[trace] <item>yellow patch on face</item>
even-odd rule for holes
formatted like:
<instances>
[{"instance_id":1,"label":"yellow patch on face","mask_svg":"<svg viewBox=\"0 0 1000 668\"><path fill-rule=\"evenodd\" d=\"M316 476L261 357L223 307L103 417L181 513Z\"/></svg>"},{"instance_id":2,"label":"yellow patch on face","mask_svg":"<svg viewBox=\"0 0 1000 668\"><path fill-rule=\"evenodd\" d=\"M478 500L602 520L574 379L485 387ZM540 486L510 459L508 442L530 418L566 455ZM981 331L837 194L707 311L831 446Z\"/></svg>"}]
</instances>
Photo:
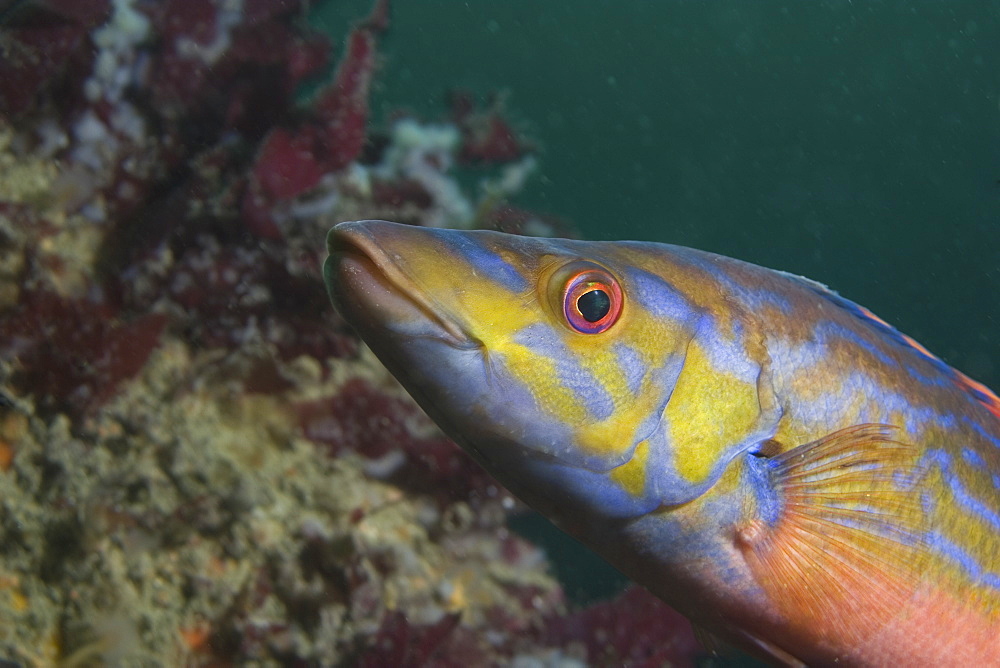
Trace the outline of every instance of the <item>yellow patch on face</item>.
<instances>
[{"instance_id":1,"label":"yellow patch on face","mask_svg":"<svg viewBox=\"0 0 1000 668\"><path fill-rule=\"evenodd\" d=\"M508 371L528 387L541 408L546 413L568 424L581 424L587 417L587 410L575 393L563 385L560 380L556 364L552 359L537 354L528 347L518 344L510 344L503 352L503 362Z\"/></svg>"},{"instance_id":2,"label":"yellow patch on face","mask_svg":"<svg viewBox=\"0 0 1000 668\"><path fill-rule=\"evenodd\" d=\"M548 356L539 354L527 346L512 342L505 346L492 347L500 352L506 369L532 391L541 408L548 414L575 430L577 446L590 454L611 455L631 447L634 442L631 428L642 420L644 408L648 415L648 407L637 401L630 390L624 373L619 367L617 359L605 342L590 341L594 347L580 349L579 340L586 335L563 333L562 341L566 346L566 352L576 364L590 373L593 382L605 391L611 399L612 409L608 418L600 419L591 414L584 403L574 390L564 385L559 373L557 362Z\"/></svg>"},{"instance_id":3,"label":"yellow patch on face","mask_svg":"<svg viewBox=\"0 0 1000 668\"><path fill-rule=\"evenodd\" d=\"M707 479L722 452L728 447L743 440L754 430L760 410L756 386L727 373L714 368L699 344L691 342L684 366L665 411L669 423L670 435L678 473L685 479L697 484Z\"/></svg>"},{"instance_id":4,"label":"yellow patch on face","mask_svg":"<svg viewBox=\"0 0 1000 668\"><path fill-rule=\"evenodd\" d=\"M614 345L620 341L637 353L649 369L662 368L668 358L684 347L690 336L683 323L668 322L647 312L626 294L621 317L608 331L596 334L574 332L565 322L561 306L561 284L551 278L565 263L562 259L542 257L536 269L518 266L532 285L522 293L513 292L477 273L476 268L463 262L428 261L410 268L420 275L419 285L442 310L453 314L514 379L530 390L540 410L574 430L574 445L587 454L605 457L625 456L644 435L637 431L661 410L665 388L655 387L648 374L633 392L635 381L622 366ZM611 414L602 418L592 414L576 391L564 385L560 372L563 360L552 359L551 352L534 350L529 342L516 339L519 333L538 325L549 327L561 343L568 360L588 372L592 383L610 396ZM504 257L517 268L517 257ZM629 473L640 488L643 483Z\"/></svg>"},{"instance_id":5,"label":"yellow patch on face","mask_svg":"<svg viewBox=\"0 0 1000 668\"><path fill-rule=\"evenodd\" d=\"M541 301L534 285L524 294L513 293L490 281L473 275L471 271L463 280L464 289L456 296L454 307L473 335L479 339L490 354L501 360L504 369L531 391L541 410L559 420L571 425L579 425L588 421L588 410L575 392L563 385L559 373L557 360L533 350L531 346L518 342L515 338L519 333L534 325L552 326L551 318L541 306Z\"/></svg>"},{"instance_id":6,"label":"yellow patch on face","mask_svg":"<svg viewBox=\"0 0 1000 668\"><path fill-rule=\"evenodd\" d=\"M626 344L639 355L647 371L662 368L670 357L685 345L690 336L682 323L667 322L640 309L626 297L626 306L622 318L607 334L593 335L569 334L567 344L581 365L591 371L614 400L615 411L608 419L581 426L576 435L576 443L584 452L610 457L630 450L636 442L646 436L638 431L642 425L648 425L650 416L660 412L664 388L656 387L648 373L641 381L636 392L632 392L626 370L622 368L613 346L616 341Z\"/></svg>"},{"instance_id":7,"label":"yellow patch on face","mask_svg":"<svg viewBox=\"0 0 1000 668\"><path fill-rule=\"evenodd\" d=\"M635 497L641 496L645 488L647 473L647 463L649 451L648 441L643 441L637 446L633 457L626 463L610 472L608 476L611 480L621 486L623 490Z\"/></svg>"},{"instance_id":8,"label":"yellow patch on face","mask_svg":"<svg viewBox=\"0 0 1000 668\"><path fill-rule=\"evenodd\" d=\"M554 417L570 424L580 424L587 418L587 410L576 394L561 384L556 360L538 353L516 339L517 334L534 325L551 323L551 317L542 306L537 284L529 280L525 292L514 292L479 273L474 265L435 248L429 248L425 255L415 254L416 259L408 265L409 271L419 276L420 287L441 310L462 323L470 335L478 339L489 356L496 358L508 373L530 389L541 410ZM505 260L526 274L530 273L523 267L518 267L515 255L502 254Z\"/></svg>"}]
</instances>

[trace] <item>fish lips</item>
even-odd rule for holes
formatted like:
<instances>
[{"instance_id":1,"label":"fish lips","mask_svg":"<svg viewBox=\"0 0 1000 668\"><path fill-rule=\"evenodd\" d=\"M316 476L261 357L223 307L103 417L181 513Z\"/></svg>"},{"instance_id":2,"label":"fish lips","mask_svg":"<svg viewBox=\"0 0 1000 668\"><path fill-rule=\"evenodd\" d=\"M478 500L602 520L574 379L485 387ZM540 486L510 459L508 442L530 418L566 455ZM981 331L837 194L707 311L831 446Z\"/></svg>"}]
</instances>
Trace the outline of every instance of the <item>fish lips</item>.
<instances>
[{"instance_id":1,"label":"fish lips","mask_svg":"<svg viewBox=\"0 0 1000 668\"><path fill-rule=\"evenodd\" d=\"M399 226L379 221L340 223L330 231L327 241L329 256L324 266L324 277L334 306L421 407L448 435L457 440L476 426L475 406L485 391L481 384L484 345L443 312L406 272L401 258L396 262L391 249ZM478 452L475 445L465 444L475 457Z\"/></svg>"},{"instance_id":2,"label":"fish lips","mask_svg":"<svg viewBox=\"0 0 1000 668\"><path fill-rule=\"evenodd\" d=\"M324 278L334 307L359 333L371 347L379 337L393 334L414 337L438 339L449 346L463 350L478 347L479 343L428 296L379 240L377 232L381 225L393 226L382 221L359 221L338 224L330 230L327 239L328 257L324 266Z\"/></svg>"}]
</instances>

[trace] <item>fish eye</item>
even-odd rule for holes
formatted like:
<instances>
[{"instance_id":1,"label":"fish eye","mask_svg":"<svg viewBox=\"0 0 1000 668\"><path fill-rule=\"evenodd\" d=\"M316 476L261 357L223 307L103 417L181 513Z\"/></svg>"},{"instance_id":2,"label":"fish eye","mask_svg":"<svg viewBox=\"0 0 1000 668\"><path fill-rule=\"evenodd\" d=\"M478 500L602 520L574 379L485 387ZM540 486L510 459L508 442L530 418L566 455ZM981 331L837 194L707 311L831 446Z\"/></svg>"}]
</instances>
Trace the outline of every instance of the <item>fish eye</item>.
<instances>
[{"instance_id":1,"label":"fish eye","mask_svg":"<svg viewBox=\"0 0 1000 668\"><path fill-rule=\"evenodd\" d=\"M607 293L599 286L590 286L593 288L582 293L577 300L577 309L586 321L593 323L598 322L610 312L611 304L611 300Z\"/></svg>"},{"instance_id":2,"label":"fish eye","mask_svg":"<svg viewBox=\"0 0 1000 668\"><path fill-rule=\"evenodd\" d=\"M597 334L608 330L619 318L623 302L623 295L617 279L603 267L587 262L571 264L568 272L562 274L567 277L564 281L562 291L562 312L568 325L578 332L588 334Z\"/></svg>"}]
</instances>

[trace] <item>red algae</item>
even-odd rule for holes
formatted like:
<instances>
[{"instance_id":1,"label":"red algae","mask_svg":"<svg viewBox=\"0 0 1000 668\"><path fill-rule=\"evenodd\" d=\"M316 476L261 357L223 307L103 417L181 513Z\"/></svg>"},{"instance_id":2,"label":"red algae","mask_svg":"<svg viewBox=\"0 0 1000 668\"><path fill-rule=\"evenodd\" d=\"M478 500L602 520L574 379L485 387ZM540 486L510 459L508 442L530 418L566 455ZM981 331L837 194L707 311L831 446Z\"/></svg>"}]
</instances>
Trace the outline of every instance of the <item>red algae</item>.
<instances>
[{"instance_id":1,"label":"red algae","mask_svg":"<svg viewBox=\"0 0 1000 668\"><path fill-rule=\"evenodd\" d=\"M11 7L9 2L4 9L5 41L3 48L4 57L0 60L0 109L11 115L19 115L33 108L45 91L51 93L78 66L90 60L91 45L88 40L89 32L104 21L111 7L108 0L63 0L43 3L18 3L21 7Z\"/></svg>"},{"instance_id":2,"label":"red algae","mask_svg":"<svg viewBox=\"0 0 1000 668\"><path fill-rule=\"evenodd\" d=\"M462 131L462 143L459 153L459 159L464 162L474 164L501 164L515 161L533 151L532 143L522 136L503 115L503 104L501 96L495 96L485 109L480 109L471 93L464 91L453 91L450 96L452 119Z\"/></svg>"},{"instance_id":3,"label":"red algae","mask_svg":"<svg viewBox=\"0 0 1000 668\"><path fill-rule=\"evenodd\" d=\"M336 456L344 451L352 451L369 460L366 470L380 479L391 481L407 489L439 496L442 503L459 499L485 498L497 484L462 451L440 433L409 397L396 390L395 396L360 378L353 378L346 381L333 396L299 403L294 406L303 436L314 442L328 446L328 456Z\"/></svg>"},{"instance_id":4,"label":"red algae","mask_svg":"<svg viewBox=\"0 0 1000 668\"><path fill-rule=\"evenodd\" d=\"M361 658L358 665L363 668L378 668L382 666L419 666L431 664L445 666L473 665L488 658L485 654L472 657L465 657L460 661L454 650L448 652L447 644L457 627L461 616L454 614L447 615L435 623L422 626L413 626L402 612L389 612L384 618L371 647Z\"/></svg>"},{"instance_id":5,"label":"red algae","mask_svg":"<svg viewBox=\"0 0 1000 668\"><path fill-rule=\"evenodd\" d=\"M341 220L379 217L419 224L573 234L567 223L508 205L534 167L533 146L505 116L497 100L479 110L470 95L455 98L451 119L429 122L403 115L382 127L371 122L368 96L378 71L378 47L391 23L388 1L380 0L348 33L337 56L326 38L301 27L305 3L292 0L192 3L175 0L159 3L51 0L13 13L0 70L0 484L0 617L12 623L0 640L0 657L31 665L150 662L163 665L481 665L670 660L684 666L689 632L654 603L630 597L566 618L566 601L539 548L506 529L506 519L519 505L432 424L330 307L320 275L325 231ZM309 104L296 102L299 85L333 60L336 71ZM456 166L485 169L473 195L456 179Z\"/></svg>"},{"instance_id":6,"label":"red algae","mask_svg":"<svg viewBox=\"0 0 1000 668\"><path fill-rule=\"evenodd\" d=\"M320 96L315 105L320 118L324 123L325 136L323 140L325 162L331 172L343 168L359 156L365 142L368 111L368 97L375 66L375 38L372 30L365 28L357 28L349 35L345 53L331 88Z\"/></svg>"},{"instance_id":7,"label":"red algae","mask_svg":"<svg viewBox=\"0 0 1000 668\"><path fill-rule=\"evenodd\" d=\"M387 10L379 10L378 5L375 10L379 20L367 21L350 32L345 50L332 83L318 95L313 105L314 118L292 130L280 127L273 130L264 140L255 162L242 206L242 212L248 226L259 237L272 239L281 238L282 233L273 216L273 209L280 204L314 188L323 174L341 170L360 156L367 137L368 96L375 67L375 33L388 23Z\"/></svg>"},{"instance_id":8,"label":"red algae","mask_svg":"<svg viewBox=\"0 0 1000 668\"><path fill-rule=\"evenodd\" d=\"M549 621L542 634L543 641L560 647L575 642L585 646L587 665L625 665L639 667L675 666L679 667L696 665L696 661L703 653L686 618L642 588L633 586L613 600L594 604L583 610Z\"/></svg>"},{"instance_id":9,"label":"red algae","mask_svg":"<svg viewBox=\"0 0 1000 668\"><path fill-rule=\"evenodd\" d=\"M166 323L166 315L148 314L127 322L117 322L117 314L108 305L84 299L68 300L46 291L28 291L23 293L18 308L0 317L0 355L10 361L14 361L11 379L12 386L19 393L34 395L38 409L49 414L63 412L79 417L90 414L117 392L120 385L138 374L157 345Z\"/></svg>"}]
</instances>

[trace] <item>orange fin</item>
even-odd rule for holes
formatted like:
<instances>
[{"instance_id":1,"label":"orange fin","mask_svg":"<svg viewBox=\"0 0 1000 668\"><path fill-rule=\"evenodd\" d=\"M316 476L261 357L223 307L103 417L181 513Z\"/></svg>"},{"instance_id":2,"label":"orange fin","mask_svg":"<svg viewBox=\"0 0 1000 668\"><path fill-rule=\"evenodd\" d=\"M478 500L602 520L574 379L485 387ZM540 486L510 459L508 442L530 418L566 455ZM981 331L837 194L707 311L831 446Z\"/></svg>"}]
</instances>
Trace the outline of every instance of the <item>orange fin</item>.
<instances>
[{"instance_id":1,"label":"orange fin","mask_svg":"<svg viewBox=\"0 0 1000 668\"><path fill-rule=\"evenodd\" d=\"M922 571L923 539L926 519L917 485L919 449L899 440L901 429L887 424L863 424L843 429L764 461L765 485L776 506L773 518L756 517L737 530L736 541L756 579L791 624L812 636L807 641L851 647L867 638L898 614L913 592Z\"/></svg>"}]
</instances>

